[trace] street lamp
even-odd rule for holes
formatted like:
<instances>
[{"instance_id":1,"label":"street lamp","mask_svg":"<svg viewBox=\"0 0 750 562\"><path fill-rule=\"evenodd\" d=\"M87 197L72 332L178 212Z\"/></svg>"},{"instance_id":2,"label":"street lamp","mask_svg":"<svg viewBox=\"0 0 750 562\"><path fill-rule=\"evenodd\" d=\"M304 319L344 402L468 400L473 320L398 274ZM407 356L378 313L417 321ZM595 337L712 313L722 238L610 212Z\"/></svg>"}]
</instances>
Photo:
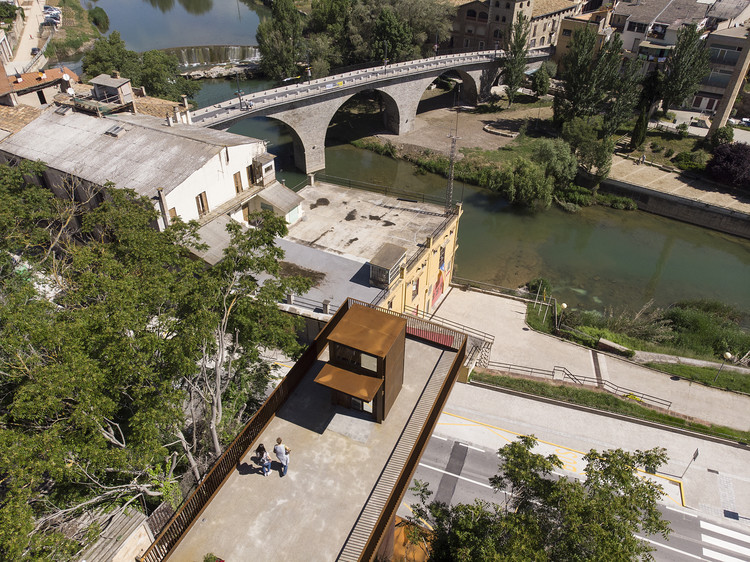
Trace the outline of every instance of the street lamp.
<instances>
[{"instance_id":1,"label":"street lamp","mask_svg":"<svg viewBox=\"0 0 750 562\"><path fill-rule=\"evenodd\" d=\"M388 63L388 42L386 41L384 41L384 54L385 52L384 59L384 68L386 68Z\"/></svg>"},{"instance_id":2,"label":"street lamp","mask_svg":"<svg viewBox=\"0 0 750 562\"><path fill-rule=\"evenodd\" d=\"M240 88L239 75L239 71L235 73L236 77L237 85L237 89L236 94L238 98L239 102L239 109L242 110L242 96L244 93Z\"/></svg>"},{"instance_id":3,"label":"street lamp","mask_svg":"<svg viewBox=\"0 0 750 562\"><path fill-rule=\"evenodd\" d=\"M560 330L559 329L560 325L561 325L563 316L565 311L566 310L568 305L567 304L563 302L561 305L561 312L558 321L556 329Z\"/></svg>"},{"instance_id":4,"label":"street lamp","mask_svg":"<svg viewBox=\"0 0 750 562\"><path fill-rule=\"evenodd\" d=\"M438 55L439 44L438 41L438 33L436 32L434 47L433 46L435 57L439 56Z\"/></svg>"},{"instance_id":5,"label":"street lamp","mask_svg":"<svg viewBox=\"0 0 750 562\"><path fill-rule=\"evenodd\" d=\"M721 371L726 362L732 359L732 354L728 351L726 351L723 355L723 360L721 365L719 368L713 381L714 383L716 382Z\"/></svg>"}]
</instances>

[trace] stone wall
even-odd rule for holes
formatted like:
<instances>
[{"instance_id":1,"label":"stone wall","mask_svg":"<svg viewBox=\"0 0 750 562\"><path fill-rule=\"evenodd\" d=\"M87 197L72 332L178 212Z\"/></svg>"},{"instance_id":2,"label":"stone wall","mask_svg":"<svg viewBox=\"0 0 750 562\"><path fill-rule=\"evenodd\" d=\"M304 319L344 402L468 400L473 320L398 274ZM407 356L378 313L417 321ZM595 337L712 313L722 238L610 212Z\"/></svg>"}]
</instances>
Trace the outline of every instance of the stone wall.
<instances>
[{"instance_id":1,"label":"stone wall","mask_svg":"<svg viewBox=\"0 0 750 562\"><path fill-rule=\"evenodd\" d=\"M750 239L750 215L729 209L689 199L682 198L618 180L606 179L600 183L600 191L628 197L636 201L639 209L651 213L737 236Z\"/></svg>"}]
</instances>

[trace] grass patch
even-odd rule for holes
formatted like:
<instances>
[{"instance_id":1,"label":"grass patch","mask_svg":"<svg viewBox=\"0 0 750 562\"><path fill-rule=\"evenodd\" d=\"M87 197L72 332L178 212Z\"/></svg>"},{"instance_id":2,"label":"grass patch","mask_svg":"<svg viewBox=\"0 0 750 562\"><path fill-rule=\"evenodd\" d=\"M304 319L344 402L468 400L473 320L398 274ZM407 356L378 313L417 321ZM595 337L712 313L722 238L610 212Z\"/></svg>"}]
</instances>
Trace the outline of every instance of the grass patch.
<instances>
[{"instance_id":1,"label":"grass patch","mask_svg":"<svg viewBox=\"0 0 750 562\"><path fill-rule=\"evenodd\" d=\"M657 370L689 380L699 382L711 386L728 390L741 392L750 394L750 375L744 374L729 370L722 369L716 378L719 368L707 367L702 367L682 364L662 363L648 363L647 366Z\"/></svg>"},{"instance_id":2,"label":"grass patch","mask_svg":"<svg viewBox=\"0 0 750 562\"><path fill-rule=\"evenodd\" d=\"M539 332L552 334L554 330L554 312L551 306L544 306L534 305L534 303L527 303L526 322L531 328Z\"/></svg>"},{"instance_id":3,"label":"grass patch","mask_svg":"<svg viewBox=\"0 0 750 562\"><path fill-rule=\"evenodd\" d=\"M88 42L100 36L100 32L90 20L88 12L84 9L79 0L48 0L46 4L60 7L62 14L63 25L57 32L55 37L48 46L46 52L47 56L58 61L84 48Z\"/></svg>"},{"instance_id":4,"label":"grass patch","mask_svg":"<svg viewBox=\"0 0 750 562\"><path fill-rule=\"evenodd\" d=\"M633 401L620 398L607 392L587 389L565 385L559 385L502 375L498 375L482 372L476 372L470 377L474 380L500 387L589 407L600 410L625 415L640 419L659 423L708 435L730 439L742 442L750 442L750 432L738 430L721 426L703 424L680 417L664 413L641 405Z\"/></svg>"},{"instance_id":5,"label":"grass patch","mask_svg":"<svg viewBox=\"0 0 750 562\"><path fill-rule=\"evenodd\" d=\"M513 110L524 109L552 107L553 103L552 99L538 98L535 96L523 94L517 94L513 105L509 106L507 98L497 98L487 103L480 104L475 108L468 111L469 113L480 114L484 114L497 113L511 109Z\"/></svg>"}]
</instances>

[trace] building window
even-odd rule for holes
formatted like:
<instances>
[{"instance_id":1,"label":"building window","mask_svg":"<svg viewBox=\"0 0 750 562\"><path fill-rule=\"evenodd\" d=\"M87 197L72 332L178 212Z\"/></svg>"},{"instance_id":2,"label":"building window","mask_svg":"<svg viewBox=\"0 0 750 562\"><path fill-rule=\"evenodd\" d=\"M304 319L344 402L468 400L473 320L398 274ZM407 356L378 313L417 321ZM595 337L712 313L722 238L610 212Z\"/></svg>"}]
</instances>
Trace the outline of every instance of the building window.
<instances>
[{"instance_id":1,"label":"building window","mask_svg":"<svg viewBox=\"0 0 750 562\"><path fill-rule=\"evenodd\" d=\"M392 299L388 301L388 306L387 304L388 310L392 310L393 308L393 299Z\"/></svg>"},{"instance_id":2,"label":"building window","mask_svg":"<svg viewBox=\"0 0 750 562\"><path fill-rule=\"evenodd\" d=\"M506 3L506 9L510 9L511 5L510 7L510 3Z\"/></svg>"},{"instance_id":3,"label":"building window","mask_svg":"<svg viewBox=\"0 0 750 562\"><path fill-rule=\"evenodd\" d=\"M473 28L467 28L466 30L466 34L469 35L473 34Z\"/></svg>"},{"instance_id":4,"label":"building window","mask_svg":"<svg viewBox=\"0 0 750 562\"><path fill-rule=\"evenodd\" d=\"M540 39L540 46L543 46L545 43L545 38L542 36Z\"/></svg>"},{"instance_id":5,"label":"building window","mask_svg":"<svg viewBox=\"0 0 750 562\"><path fill-rule=\"evenodd\" d=\"M247 166L246 170L247 174L248 182L251 186L255 184L255 174L253 166L251 165L252 166Z\"/></svg>"},{"instance_id":6,"label":"building window","mask_svg":"<svg viewBox=\"0 0 750 562\"><path fill-rule=\"evenodd\" d=\"M495 29L493 33L493 37L497 39L498 38L500 38L500 31L499 29Z\"/></svg>"},{"instance_id":7,"label":"building window","mask_svg":"<svg viewBox=\"0 0 750 562\"><path fill-rule=\"evenodd\" d=\"M470 45L470 40L468 39L464 39L464 48L468 48Z\"/></svg>"},{"instance_id":8,"label":"building window","mask_svg":"<svg viewBox=\"0 0 750 562\"><path fill-rule=\"evenodd\" d=\"M500 21L500 16L498 15L495 16L495 21L498 22Z\"/></svg>"},{"instance_id":9,"label":"building window","mask_svg":"<svg viewBox=\"0 0 750 562\"><path fill-rule=\"evenodd\" d=\"M471 9L467 11L467 18L471 18L474 19L477 17L477 13L475 10Z\"/></svg>"},{"instance_id":10,"label":"building window","mask_svg":"<svg viewBox=\"0 0 750 562\"><path fill-rule=\"evenodd\" d=\"M196 203L198 211L199 217L203 216L209 212L209 208L208 206L206 193L205 191L196 196Z\"/></svg>"},{"instance_id":11,"label":"building window","mask_svg":"<svg viewBox=\"0 0 750 562\"><path fill-rule=\"evenodd\" d=\"M494 5L495 5L496 8L499 8L500 7L500 3L499 0L496 0Z\"/></svg>"},{"instance_id":12,"label":"building window","mask_svg":"<svg viewBox=\"0 0 750 562\"><path fill-rule=\"evenodd\" d=\"M440 269L444 269L445 261L446 248L444 244L440 249L439 258L439 267Z\"/></svg>"},{"instance_id":13,"label":"building window","mask_svg":"<svg viewBox=\"0 0 750 562\"><path fill-rule=\"evenodd\" d=\"M412 282L412 301L418 296L419 292L419 278L418 278L413 281Z\"/></svg>"},{"instance_id":14,"label":"building window","mask_svg":"<svg viewBox=\"0 0 750 562\"><path fill-rule=\"evenodd\" d=\"M564 29L563 31L562 29L562 36L567 37L571 36L572 34L572 30L568 29Z\"/></svg>"},{"instance_id":15,"label":"building window","mask_svg":"<svg viewBox=\"0 0 750 562\"><path fill-rule=\"evenodd\" d=\"M479 41L478 47L479 49L483 49L484 47L484 41Z\"/></svg>"},{"instance_id":16,"label":"building window","mask_svg":"<svg viewBox=\"0 0 750 562\"><path fill-rule=\"evenodd\" d=\"M505 22L506 22L506 16L502 16L502 20L500 21Z\"/></svg>"},{"instance_id":17,"label":"building window","mask_svg":"<svg viewBox=\"0 0 750 562\"><path fill-rule=\"evenodd\" d=\"M536 46L536 39L531 39L529 43L529 45L532 49L533 48Z\"/></svg>"},{"instance_id":18,"label":"building window","mask_svg":"<svg viewBox=\"0 0 750 562\"><path fill-rule=\"evenodd\" d=\"M178 215L177 216L176 209L173 207L168 210L168 214L170 221L171 222L176 219Z\"/></svg>"},{"instance_id":19,"label":"building window","mask_svg":"<svg viewBox=\"0 0 750 562\"><path fill-rule=\"evenodd\" d=\"M264 202L261 202L260 205L262 211L266 211L273 212L274 210L273 206Z\"/></svg>"},{"instance_id":20,"label":"building window","mask_svg":"<svg viewBox=\"0 0 750 562\"><path fill-rule=\"evenodd\" d=\"M241 193L243 189L242 184L241 172L237 172L233 175L235 190L237 194Z\"/></svg>"},{"instance_id":21,"label":"building window","mask_svg":"<svg viewBox=\"0 0 750 562\"><path fill-rule=\"evenodd\" d=\"M485 12L480 12L479 15L479 21L484 21L485 23L488 19L488 14Z\"/></svg>"}]
</instances>

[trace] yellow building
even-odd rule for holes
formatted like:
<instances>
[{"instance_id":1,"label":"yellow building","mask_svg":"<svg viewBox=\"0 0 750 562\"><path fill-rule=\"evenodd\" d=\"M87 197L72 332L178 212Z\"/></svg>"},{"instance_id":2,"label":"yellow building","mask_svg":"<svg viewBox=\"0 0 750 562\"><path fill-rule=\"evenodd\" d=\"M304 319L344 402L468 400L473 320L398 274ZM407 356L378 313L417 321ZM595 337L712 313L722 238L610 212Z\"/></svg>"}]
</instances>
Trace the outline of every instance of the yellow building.
<instances>
[{"instance_id":1,"label":"yellow building","mask_svg":"<svg viewBox=\"0 0 750 562\"><path fill-rule=\"evenodd\" d=\"M310 316L310 311L329 315L347 298L353 298L399 312L422 315L433 312L449 288L454 273L459 222L462 212L460 204L447 208L437 199L411 194L389 194L345 187L317 181L297 192L302 199L301 219L290 226L288 235L277 242L285 254L284 262L289 270L315 279L315 286L305 295L290 296L285 306L292 312Z\"/></svg>"},{"instance_id":2,"label":"yellow building","mask_svg":"<svg viewBox=\"0 0 750 562\"><path fill-rule=\"evenodd\" d=\"M596 47L598 51L604 43L608 40L614 30L610 25L610 20L612 12L610 8L604 7L596 11L588 13L567 17L561 20L560 25L560 33L558 34L556 48L552 58L556 63L560 64L563 56L568 53L573 34L577 31L588 27L597 33L597 38Z\"/></svg>"}]
</instances>

